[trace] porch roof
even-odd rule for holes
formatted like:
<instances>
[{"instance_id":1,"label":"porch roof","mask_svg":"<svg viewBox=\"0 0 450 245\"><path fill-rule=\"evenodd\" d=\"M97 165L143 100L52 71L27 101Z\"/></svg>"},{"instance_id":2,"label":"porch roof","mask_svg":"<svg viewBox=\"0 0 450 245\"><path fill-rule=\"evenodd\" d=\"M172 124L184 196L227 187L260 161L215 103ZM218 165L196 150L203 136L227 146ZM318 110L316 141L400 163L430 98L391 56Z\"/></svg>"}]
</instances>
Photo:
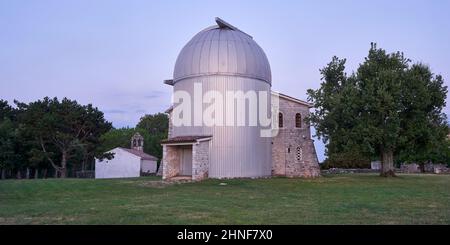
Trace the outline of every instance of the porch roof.
<instances>
[{"instance_id":1,"label":"porch roof","mask_svg":"<svg viewBox=\"0 0 450 245\"><path fill-rule=\"evenodd\" d=\"M207 140L213 137L210 135L189 135L187 136L178 136L162 140L161 143L161 144L165 144L190 143L195 143L199 141Z\"/></svg>"}]
</instances>

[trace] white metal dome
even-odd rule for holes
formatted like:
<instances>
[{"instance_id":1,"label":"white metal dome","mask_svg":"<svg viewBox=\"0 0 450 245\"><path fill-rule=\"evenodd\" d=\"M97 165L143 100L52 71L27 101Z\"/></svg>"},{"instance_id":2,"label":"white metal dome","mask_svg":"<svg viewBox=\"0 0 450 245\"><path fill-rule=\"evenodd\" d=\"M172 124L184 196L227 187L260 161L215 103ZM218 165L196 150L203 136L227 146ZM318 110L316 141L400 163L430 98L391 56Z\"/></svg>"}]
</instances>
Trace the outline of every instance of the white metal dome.
<instances>
[{"instance_id":1,"label":"white metal dome","mask_svg":"<svg viewBox=\"0 0 450 245\"><path fill-rule=\"evenodd\" d=\"M181 51L177 59L174 71L173 83L183 79L202 76L215 75L230 75L258 79L271 84L271 72L268 60L262 48L255 42L251 36L241 31L235 27L216 17L217 25L205 29L194 36L184 47Z\"/></svg>"}]
</instances>

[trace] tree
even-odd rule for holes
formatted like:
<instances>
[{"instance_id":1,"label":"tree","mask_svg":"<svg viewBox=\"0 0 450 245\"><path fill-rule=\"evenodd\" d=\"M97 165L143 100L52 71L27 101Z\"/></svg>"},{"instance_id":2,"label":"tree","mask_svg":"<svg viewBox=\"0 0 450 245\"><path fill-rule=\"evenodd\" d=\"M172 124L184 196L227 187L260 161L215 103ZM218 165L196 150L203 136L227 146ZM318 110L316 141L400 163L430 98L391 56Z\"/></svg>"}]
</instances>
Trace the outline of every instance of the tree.
<instances>
[{"instance_id":1,"label":"tree","mask_svg":"<svg viewBox=\"0 0 450 245\"><path fill-rule=\"evenodd\" d=\"M15 138L15 130L11 121L9 118L5 118L5 119L0 121L0 159L1 179L6 179L6 170L10 170L14 168L16 163L17 157L15 150L14 144Z\"/></svg>"},{"instance_id":2,"label":"tree","mask_svg":"<svg viewBox=\"0 0 450 245\"><path fill-rule=\"evenodd\" d=\"M140 128L145 130L149 132L150 133L165 134L166 136L168 129L168 117L166 114L162 113L159 113L155 114L148 114L140 118L140 120L136 126L136 128Z\"/></svg>"},{"instance_id":3,"label":"tree","mask_svg":"<svg viewBox=\"0 0 450 245\"><path fill-rule=\"evenodd\" d=\"M446 162L446 157L445 140L448 133L448 126L446 120L446 115L442 113L442 109L445 105L447 87L443 86L443 80L440 75L434 76L428 67L422 64L413 64L407 72L407 80L408 84L404 87L402 95L402 110L400 113L402 118L401 133L402 137L399 147L399 161L406 162L414 162L418 163L423 167L426 162Z\"/></svg>"},{"instance_id":4,"label":"tree","mask_svg":"<svg viewBox=\"0 0 450 245\"><path fill-rule=\"evenodd\" d=\"M360 152L369 157L380 156L382 163L381 176L395 176L394 169L394 155L399 156L406 152L413 152L424 148L424 156L428 157L433 144L439 144L443 142L443 133L447 127L445 123L447 117L442 113L448 88L443 85L442 77L433 75L427 67L421 64L410 65L410 60L405 58L403 54L399 52L388 54L385 50L377 48L373 43L364 62L360 64L356 72L349 76L344 73L345 67L345 60L341 60L336 57L321 71L323 81L319 90L308 90L308 99L315 105L316 109L309 118L312 125L316 127L317 135L322 138L327 145L328 154L350 151Z\"/></svg>"},{"instance_id":5,"label":"tree","mask_svg":"<svg viewBox=\"0 0 450 245\"><path fill-rule=\"evenodd\" d=\"M66 177L67 167L68 161L78 149L83 149L88 156L99 154L93 146L98 142L101 135L112 128L111 123L106 121L102 112L90 105L83 106L74 101L64 98L61 102L56 98L50 99L46 97L42 100L27 104L15 101L20 111L19 117L25 131L34 138L35 142L39 145L41 152L50 163L57 173L62 177ZM98 157L105 157L103 155Z\"/></svg>"},{"instance_id":6,"label":"tree","mask_svg":"<svg viewBox=\"0 0 450 245\"><path fill-rule=\"evenodd\" d=\"M86 126L89 130L89 134L84 138L82 147L79 147L80 152L82 157L81 166L81 170L84 171L86 166L89 162L93 163L95 158L104 159L102 158L112 159L112 154L104 153L100 148L101 140L101 136L107 132L112 129L112 124L104 119L104 114L90 104L83 107L85 112L83 121L84 121Z\"/></svg>"},{"instance_id":7,"label":"tree","mask_svg":"<svg viewBox=\"0 0 450 245\"><path fill-rule=\"evenodd\" d=\"M161 159L162 155L162 148L160 142L163 136L156 134L152 134L146 130L141 128L126 128L112 129L101 137L101 151L106 152L117 147L130 148L132 135L133 136L137 131L143 136L144 140L144 147L143 151L160 159Z\"/></svg>"},{"instance_id":8,"label":"tree","mask_svg":"<svg viewBox=\"0 0 450 245\"><path fill-rule=\"evenodd\" d=\"M13 120L15 117L15 110L9 105L7 101L0 99L0 121L5 120L3 119L8 119Z\"/></svg>"},{"instance_id":9,"label":"tree","mask_svg":"<svg viewBox=\"0 0 450 245\"><path fill-rule=\"evenodd\" d=\"M112 129L101 136L101 144L100 149L104 152L106 152L113 149L117 147L130 148L130 141L132 137L135 132L135 128L122 128L116 129L114 128ZM144 147L145 145L145 137L144 139Z\"/></svg>"},{"instance_id":10,"label":"tree","mask_svg":"<svg viewBox=\"0 0 450 245\"><path fill-rule=\"evenodd\" d=\"M150 154L157 157L158 159L162 159L162 147L160 141L168 137L168 128L169 120L167 115L163 113L159 113L151 115L146 115L142 117L136 127L144 138L145 139L144 150Z\"/></svg>"},{"instance_id":11,"label":"tree","mask_svg":"<svg viewBox=\"0 0 450 245\"><path fill-rule=\"evenodd\" d=\"M113 129L108 132L101 137L101 149L104 153L114 148L119 147L130 148L130 143L131 138L137 131L143 136L144 140L144 152L152 155L160 159L162 158L162 148L160 141L167 138L168 130L168 115L161 113L156 114L143 116L138 123L135 128L125 128Z\"/></svg>"},{"instance_id":12,"label":"tree","mask_svg":"<svg viewBox=\"0 0 450 245\"><path fill-rule=\"evenodd\" d=\"M15 171L18 178L21 178L21 169L26 167L26 154L25 147L23 147L24 143L20 135L20 131L18 127L17 120L17 111L6 102L8 101L0 100L0 167L1 171L0 175L2 179L6 178L6 171Z\"/></svg>"}]
</instances>

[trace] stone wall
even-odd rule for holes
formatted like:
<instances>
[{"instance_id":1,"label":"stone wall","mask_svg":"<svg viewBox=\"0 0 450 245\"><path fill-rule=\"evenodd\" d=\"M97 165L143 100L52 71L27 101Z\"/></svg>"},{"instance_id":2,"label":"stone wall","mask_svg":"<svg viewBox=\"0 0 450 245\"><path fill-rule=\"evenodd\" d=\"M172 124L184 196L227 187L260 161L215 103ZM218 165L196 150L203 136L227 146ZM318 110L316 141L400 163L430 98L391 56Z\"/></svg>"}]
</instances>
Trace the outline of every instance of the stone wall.
<instances>
[{"instance_id":1,"label":"stone wall","mask_svg":"<svg viewBox=\"0 0 450 245\"><path fill-rule=\"evenodd\" d=\"M380 170L381 168L381 161L377 160L378 161L371 161L371 169L376 170Z\"/></svg>"},{"instance_id":2,"label":"stone wall","mask_svg":"<svg viewBox=\"0 0 450 245\"><path fill-rule=\"evenodd\" d=\"M430 163L426 164L424 166L424 172L429 173L434 173L434 164Z\"/></svg>"},{"instance_id":3,"label":"stone wall","mask_svg":"<svg viewBox=\"0 0 450 245\"><path fill-rule=\"evenodd\" d=\"M418 164L414 163L409 163L411 164L401 164L400 168L400 172L407 173L419 173L421 172L420 167Z\"/></svg>"},{"instance_id":4,"label":"stone wall","mask_svg":"<svg viewBox=\"0 0 450 245\"><path fill-rule=\"evenodd\" d=\"M448 173L446 174L450 173L450 170L446 165L442 164L434 164L434 173L437 174L441 174Z\"/></svg>"},{"instance_id":5,"label":"stone wall","mask_svg":"<svg viewBox=\"0 0 450 245\"><path fill-rule=\"evenodd\" d=\"M343 174L360 173L380 173L380 170L372 169L353 169L335 168L329 168L331 169L321 170L322 175L323 174Z\"/></svg>"},{"instance_id":6,"label":"stone wall","mask_svg":"<svg viewBox=\"0 0 450 245\"><path fill-rule=\"evenodd\" d=\"M309 115L309 109L306 105L302 105L282 98L279 99L279 110L283 115L283 128L278 129L278 133L272 140L272 174L276 176L299 177L316 177L320 176L320 170L316 153L312 138L311 137L310 128L304 119ZM301 114L302 121L301 128L295 128L295 118L297 113Z\"/></svg>"},{"instance_id":7,"label":"stone wall","mask_svg":"<svg viewBox=\"0 0 450 245\"><path fill-rule=\"evenodd\" d=\"M163 155L159 166L156 174L157 176L161 176L164 178L162 179L171 178L166 176L168 175L164 175L164 166L168 164L168 162L164 160L167 158L167 147L172 147L174 146L169 146L163 145ZM173 127L172 118L172 111L171 109L168 113L168 138L171 138L172 136ZM174 149L170 150L172 151L176 150Z\"/></svg>"},{"instance_id":8,"label":"stone wall","mask_svg":"<svg viewBox=\"0 0 450 245\"><path fill-rule=\"evenodd\" d=\"M172 109L168 114L168 138L171 138L172 136L173 129L172 116Z\"/></svg>"},{"instance_id":9,"label":"stone wall","mask_svg":"<svg viewBox=\"0 0 450 245\"><path fill-rule=\"evenodd\" d=\"M179 147L175 146L165 145L163 145L163 149L162 172L162 178L164 179L168 179L175 176L179 174L180 170L180 156Z\"/></svg>"},{"instance_id":10,"label":"stone wall","mask_svg":"<svg viewBox=\"0 0 450 245\"><path fill-rule=\"evenodd\" d=\"M281 135L284 133L279 131L277 136L272 138L272 175L278 176L282 176L286 175L286 164L287 145L289 144L285 144L284 135Z\"/></svg>"},{"instance_id":11,"label":"stone wall","mask_svg":"<svg viewBox=\"0 0 450 245\"><path fill-rule=\"evenodd\" d=\"M446 165L442 164L438 164L428 163L423 166L423 169L425 173L430 173L441 174L450 173L450 170ZM419 164L413 163L411 163L407 164L405 163L400 165L400 172L407 173L420 173L423 171L422 170Z\"/></svg>"},{"instance_id":12,"label":"stone wall","mask_svg":"<svg viewBox=\"0 0 450 245\"><path fill-rule=\"evenodd\" d=\"M446 166L448 165L440 164L436 164L428 163L430 164L425 164L424 168L425 172L438 174L449 173L450 173L450 169Z\"/></svg>"},{"instance_id":13,"label":"stone wall","mask_svg":"<svg viewBox=\"0 0 450 245\"><path fill-rule=\"evenodd\" d=\"M202 179L208 178L209 162L209 141L203 141L193 145L193 149L192 156L193 154L192 169L192 180L204 180Z\"/></svg>"}]
</instances>

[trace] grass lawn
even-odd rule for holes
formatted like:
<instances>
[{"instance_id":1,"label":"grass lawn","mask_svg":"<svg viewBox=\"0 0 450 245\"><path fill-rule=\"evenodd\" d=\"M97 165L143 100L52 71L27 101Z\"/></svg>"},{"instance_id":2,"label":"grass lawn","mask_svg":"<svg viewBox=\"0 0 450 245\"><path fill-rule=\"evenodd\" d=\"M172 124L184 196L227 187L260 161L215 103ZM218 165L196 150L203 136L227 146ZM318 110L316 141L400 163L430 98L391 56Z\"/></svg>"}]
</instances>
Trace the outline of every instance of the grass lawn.
<instances>
[{"instance_id":1,"label":"grass lawn","mask_svg":"<svg viewBox=\"0 0 450 245\"><path fill-rule=\"evenodd\" d=\"M156 177L147 177L132 179L101 180L87 179L9 180L0 181L0 224L450 224L450 175L401 175L396 178L386 179L373 174L328 175L314 180L280 178L264 179L207 180L203 182L165 185ZM223 182L228 185L219 185Z\"/></svg>"}]
</instances>

